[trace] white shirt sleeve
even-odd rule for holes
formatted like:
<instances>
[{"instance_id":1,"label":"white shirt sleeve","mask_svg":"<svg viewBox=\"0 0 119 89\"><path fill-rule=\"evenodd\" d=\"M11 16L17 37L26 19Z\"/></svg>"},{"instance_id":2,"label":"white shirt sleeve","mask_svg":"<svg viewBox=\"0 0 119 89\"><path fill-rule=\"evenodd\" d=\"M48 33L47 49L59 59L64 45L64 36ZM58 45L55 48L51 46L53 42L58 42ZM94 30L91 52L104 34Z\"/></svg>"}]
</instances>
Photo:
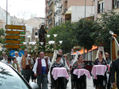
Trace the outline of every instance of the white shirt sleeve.
<instances>
[{"instance_id":1,"label":"white shirt sleeve","mask_svg":"<svg viewBox=\"0 0 119 89\"><path fill-rule=\"evenodd\" d=\"M36 75L37 73L37 71L38 59L36 59L33 69L33 71Z\"/></svg>"}]
</instances>

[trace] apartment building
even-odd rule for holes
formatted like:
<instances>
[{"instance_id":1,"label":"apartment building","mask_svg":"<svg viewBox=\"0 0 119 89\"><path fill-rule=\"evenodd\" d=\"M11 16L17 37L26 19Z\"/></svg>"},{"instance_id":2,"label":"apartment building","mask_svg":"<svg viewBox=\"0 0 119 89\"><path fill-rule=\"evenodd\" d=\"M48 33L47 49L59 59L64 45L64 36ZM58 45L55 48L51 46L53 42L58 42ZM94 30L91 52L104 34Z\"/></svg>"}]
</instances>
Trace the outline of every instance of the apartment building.
<instances>
[{"instance_id":1,"label":"apartment building","mask_svg":"<svg viewBox=\"0 0 119 89\"><path fill-rule=\"evenodd\" d=\"M54 27L55 23L55 10L54 6L55 2L54 1L56 0L46 0L46 25L48 29L52 29L50 28Z\"/></svg>"},{"instance_id":2,"label":"apartment building","mask_svg":"<svg viewBox=\"0 0 119 89\"><path fill-rule=\"evenodd\" d=\"M80 20L81 18L85 18L94 16L94 1L92 0L68 0L67 3L67 10L65 14L65 20L68 20L72 22L76 22Z\"/></svg>"},{"instance_id":3,"label":"apartment building","mask_svg":"<svg viewBox=\"0 0 119 89\"><path fill-rule=\"evenodd\" d=\"M119 0L95 0L95 19L98 18L100 18L102 13L105 12L111 11L112 10L116 12L119 12Z\"/></svg>"},{"instance_id":4,"label":"apartment building","mask_svg":"<svg viewBox=\"0 0 119 89\"><path fill-rule=\"evenodd\" d=\"M55 3L54 8L55 6L55 17L54 15L55 19L55 26L57 26L61 24L62 22L62 2L61 4L62 0L56 0Z\"/></svg>"},{"instance_id":5,"label":"apartment building","mask_svg":"<svg viewBox=\"0 0 119 89\"><path fill-rule=\"evenodd\" d=\"M0 28L4 28L5 30L6 20L6 11L2 8L0 6ZM9 12L8 14L8 24L12 23L11 22L11 18Z\"/></svg>"},{"instance_id":6,"label":"apartment building","mask_svg":"<svg viewBox=\"0 0 119 89\"><path fill-rule=\"evenodd\" d=\"M92 0L86 0L86 3L85 0L46 0L46 19L47 17L46 21L46 24L48 28L49 29L50 29L55 26L59 25L64 22L66 21L77 22L79 19L88 17L93 16L94 16L94 1Z\"/></svg>"}]
</instances>

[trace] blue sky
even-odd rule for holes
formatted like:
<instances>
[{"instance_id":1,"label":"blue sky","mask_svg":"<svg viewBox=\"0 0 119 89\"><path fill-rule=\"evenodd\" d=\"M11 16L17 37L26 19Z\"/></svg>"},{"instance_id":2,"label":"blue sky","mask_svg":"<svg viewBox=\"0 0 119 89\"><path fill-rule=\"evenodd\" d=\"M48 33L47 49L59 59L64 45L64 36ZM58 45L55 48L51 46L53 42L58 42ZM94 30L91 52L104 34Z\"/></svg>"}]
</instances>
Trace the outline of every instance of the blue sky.
<instances>
[{"instance_id":1,"label":"blue sky","mask_svg":"<svg viewBox=\"0 0 119 89\"><path fill-rule=\"evenodd\" d=\"M15 16L19 17L17 18L22 18L27 19L31 17L36 17L34 16L39 17L45 17L45 0L8 0L9 5L8 3L9 10L8 8L8 10L10 13L10 15ZM6 0L0 0L0 7L3 7L1 8L6 9Z\"/></svg>"}]
</instances>

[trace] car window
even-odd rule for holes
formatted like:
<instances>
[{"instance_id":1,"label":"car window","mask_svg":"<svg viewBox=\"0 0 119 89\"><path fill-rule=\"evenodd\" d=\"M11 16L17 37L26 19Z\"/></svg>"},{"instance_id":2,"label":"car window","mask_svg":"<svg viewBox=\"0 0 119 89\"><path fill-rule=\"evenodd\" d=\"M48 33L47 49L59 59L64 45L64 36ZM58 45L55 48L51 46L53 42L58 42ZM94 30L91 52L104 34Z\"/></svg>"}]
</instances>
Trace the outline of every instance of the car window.
<instances>
[{"instance_id":1,"label":"car window","mask_svg":"<svg viewBox=\"0 0 119 89\"><path fill-rule=\"evenodd\" d=\"M2 65L2 67L0 63L0 89L29 89L29 87L27 85L21 78L13 69L6 65Z\"/></svg>"}]
</instances>

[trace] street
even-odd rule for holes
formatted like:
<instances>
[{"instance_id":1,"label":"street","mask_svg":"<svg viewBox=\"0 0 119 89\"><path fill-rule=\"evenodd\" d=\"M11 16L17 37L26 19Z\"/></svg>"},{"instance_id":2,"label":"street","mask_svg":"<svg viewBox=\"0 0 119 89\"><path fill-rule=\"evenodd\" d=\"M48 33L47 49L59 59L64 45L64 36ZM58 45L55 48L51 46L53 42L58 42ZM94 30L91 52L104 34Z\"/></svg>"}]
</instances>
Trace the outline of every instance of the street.
<instances>
[{"instance_id":1,"label":"street","mask_svg":"<svg viewBox=\"0 0 119 89\"><path fill-rule=\"evenodd\" d=\"M91 76L91 79L87 79L87 89L94 89L93 85L93 81ZM69 79L69 81L67 85L67 89L71 89L71 79ZM37 85L30 81L30 85L34 86L35 87L36 86L37 88ZM51 89L51 86L49 82L48 87L48 89Z\"/></svg>"}]
</instances>

